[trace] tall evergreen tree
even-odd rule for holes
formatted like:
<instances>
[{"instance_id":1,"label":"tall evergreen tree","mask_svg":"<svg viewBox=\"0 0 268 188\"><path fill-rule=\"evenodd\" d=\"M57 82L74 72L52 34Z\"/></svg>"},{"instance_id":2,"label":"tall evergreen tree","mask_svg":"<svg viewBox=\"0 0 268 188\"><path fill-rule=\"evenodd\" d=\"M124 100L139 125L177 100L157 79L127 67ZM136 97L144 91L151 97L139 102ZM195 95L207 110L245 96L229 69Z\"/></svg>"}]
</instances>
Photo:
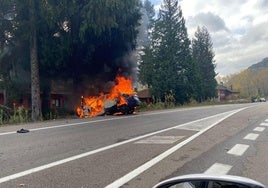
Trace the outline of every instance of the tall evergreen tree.
<instances>
[{"instance_id":1,"label":"tall evergreen tree","mask_svg":"<svg viewBox=\"0 0 268 188\"><path fill-rule=\"evenodd\" d=\"M16 15L16 0L2 0L0 3L0 88L4 94L4 105L8 106L12 103L11 99L18 97L18 92L15 81L17 65L18 60L17 57L20 53L16 48L17 46L15 32L17 28L17 22L15 21Z\"/></svg>"},{"instance_id":2,"label":"tall evergreen tree","mask_svg":"<svg viewBox=\"0 0 268 188\"><path fill-rule=\"evenodd\" d=\"M137 44L139 48L140 49L149 45L150 41L151 28L152 28L154 21L154 17L155 13L154 6L149 0L145 0L141 9L141 12L142 16L140 21L139 32L139 33L137 37Z\"/></svg>"},{"instance_id":3,"label":"tall evergreen tree","mask_svg":"<svg viewBox=\"0 0 268 188\"><path fill-rule=\"evenodd\" d=\"M216 77L214 59L215 54L214 56L213 46L210 35L208 31L205 27L199 28L201 27L198 27L193 40L192 41L192 51L193 61L195 62L196 66L197 73L197 77L199 81L196 86L196 91L199 93L196 95L196 99L200 102L215 97L215 90L217 83L215 77Z\"/></svg>"},{"instance_id":4,"label":"tall evergreen tree","mask_svg":"<svg viewBox=\"0 0 268 188\"><path fill-rule=\"evenodd\" d=\"M141 70L141 78L143 83L147 83L152 90L153 95L159 98L164 99L165 94L167 94L172 91L177 102L182 104L188 101L191 96L191 89L190 85L192 66L190 47L190 42L185 25L185 21L182 15L182 11L177 0L164 0L159 11L159 15L152 32L152 43L149 49L146 49L140 68Z\"/></svg>"},{"instance_id":5,"label":"tall evergreen tree","mask_svg":"<svg viewBox=\"0 0 268 188\"><path fill-rule=\"evenodd\" d=\"M146 11L146 14L148 18L149 23L148 24L148 29L151 29L153 26L155 13L154 6L151 2L150 0L145 0L143 6Z\"/></svg>"},{"instance_id":6,"label":"tall evergreen tree","mask_svg":"<svg viewBox=\"0 0 268 188\"><path fill-rule=\"evenodd\" d=\"M130 65L126 62L122 60L127 53L135 48L137 32L137 27L139 23L141 2L140 0L92 0L84 1L76 0L72 1L64 0L42 0L38 1L32 0L4 0L0 2L0 14L4 19L0 18L0 55L3 56L3 48L7 49L7 40L11 39L16 46L11 55L14 59L14 64L22 66L30 72L31 67L32 83L32 119L36 120L41 118L40 104L40 93L39 88L41 88L43 95L50 92L45 92L44 88L49 90L48 86L43 86L51 80L62 79L72 79L76 82L75 86L83 88L79 84L82 79L93 80L100 75L104 83L114 79L119 68L126 72L132 70ZM6 56L4 60L1 56L0 64L9 65L6 69L14 69L13 64L10 63L11 58ZM7 26L6 21L11 24L11 32L2 26ZM10 22L10 8L14 13L14 19ZM7 71L0 69L0 76L3 77L2 71L8 75ZM5 32L5 39L2 37ZM7 62L11 64L4 64ZM19 54L14 52L20 52Z\"/></svg>"},{"instance_id":7,"label":"tall evergreen tree","mask_svg":"<svg viewBox=\"0 0 268 188\"><path fill-rule=\"evenodd\" d=\"M81 79L86 77L90 80L94 80L96 76L101 74L106 71L105 76L112 80L117 72L119 64L114 62L119 59L134 48L136 44L137 28L140 17L140 0L131 0L127 1L121 0L100 0L78 1L70 1L62 0L62 2L56 1L52 7L53 12L58 12L58 14L53 14L53 21L50 23L48 32L43 33L41 61L41 73L52 77L71 78L77 83L81 83ZM106 81L106 77L101 79ZM114 74L109 74L110 71ZM126 67L120 67L123 69Z\"/></svg>"}]
</instances>

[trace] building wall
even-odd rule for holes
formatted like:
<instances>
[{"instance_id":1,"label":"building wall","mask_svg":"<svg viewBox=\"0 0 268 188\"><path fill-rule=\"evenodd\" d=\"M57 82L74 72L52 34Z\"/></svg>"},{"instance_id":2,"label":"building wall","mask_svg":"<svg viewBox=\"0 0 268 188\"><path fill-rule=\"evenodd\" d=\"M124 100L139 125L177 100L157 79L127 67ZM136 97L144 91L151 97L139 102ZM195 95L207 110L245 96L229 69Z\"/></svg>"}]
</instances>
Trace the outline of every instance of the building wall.
<instances>
[{"instance_id":1,"label":"building wall","mask_svg":"<svg viewBox=\"0 0 268 188\"><path fill-rule=\"evenodd\" d=\"M218 92L218 100L220 101L222 101L226 100L226 94L225 90L221 89L219 89Z\"/></svg>"},{"instance_id":2,"label":"building wall","mask_svg":"<svg viewBox=\"0 0 268 188\"><path fill-rule=\"evenodd\" d=\"M3 93L0 93L0 105L3 105L4 103L4 97Z\"/></svg>"},{"instance_id":3,"label":"building wall","mask_svg":"<svg viewBox=\"0 0 268 188\"><path fill-rule=\"evenodd\" d=\"M51 94L50 99L50 108L54 108L57 107L55 108L59 107L63 107L64 105L64 96L60 94Z\"/></svg>"}]
</instances>

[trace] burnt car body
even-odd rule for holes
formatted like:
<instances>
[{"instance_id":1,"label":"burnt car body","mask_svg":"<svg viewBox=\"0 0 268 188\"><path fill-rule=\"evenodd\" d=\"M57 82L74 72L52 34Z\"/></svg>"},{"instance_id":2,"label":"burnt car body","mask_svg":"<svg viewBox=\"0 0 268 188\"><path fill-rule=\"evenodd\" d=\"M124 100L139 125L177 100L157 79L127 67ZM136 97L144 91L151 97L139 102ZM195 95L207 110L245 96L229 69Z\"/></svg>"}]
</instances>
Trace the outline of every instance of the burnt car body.
<instances>
[{"instance_id":1,"label":"burnt car body","mask_svg":"<svg viewBox=\"0 0 268 188\"><path fill-rule=\"evenodd\" d=\"M104 114L108 115L112 115L116 113L121 113L125 115L129 114L133 114L137 106L139 106L141 102L136 94L131 96L124 96L126 101L126 103L122 105L119 105L116 103L113 105L104 109Z\"/></svg>"}]
</instances>

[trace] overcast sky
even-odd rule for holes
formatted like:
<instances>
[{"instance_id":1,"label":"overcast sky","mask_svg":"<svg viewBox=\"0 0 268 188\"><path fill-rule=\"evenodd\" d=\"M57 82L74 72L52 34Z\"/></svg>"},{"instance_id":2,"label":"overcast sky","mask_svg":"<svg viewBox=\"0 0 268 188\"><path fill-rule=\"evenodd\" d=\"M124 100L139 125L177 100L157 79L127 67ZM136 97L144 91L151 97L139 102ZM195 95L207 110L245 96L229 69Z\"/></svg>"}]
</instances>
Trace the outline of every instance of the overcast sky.
<instances>
[{"instance_id":1,"label":"overcast sky","mask_svg":"<svg viewBox=\"0 0 268 188\"><path fill-rule=\"evenodd\" d=\"M181 0L180 3L183 13L183 15L186 20L186 26L188 30L189 37L192 38L196 30L197 26L205 26L208 30L211 36L215 53L216 67L216 72L223 76L239 72L260 61L266 57L268 57L268 0ZM150 0L154 4L156 11L160 7L162 0Z\"/></svg>"}]
</instances>

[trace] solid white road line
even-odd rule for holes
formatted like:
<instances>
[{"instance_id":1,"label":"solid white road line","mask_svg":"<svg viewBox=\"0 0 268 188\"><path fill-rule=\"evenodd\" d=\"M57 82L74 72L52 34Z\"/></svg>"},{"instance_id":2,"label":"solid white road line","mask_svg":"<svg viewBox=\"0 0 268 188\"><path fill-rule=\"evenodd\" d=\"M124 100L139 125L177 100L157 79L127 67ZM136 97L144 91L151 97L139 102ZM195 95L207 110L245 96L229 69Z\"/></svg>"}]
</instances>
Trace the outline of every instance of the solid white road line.
<instances>
[{"instance_id":1,"label":"solid white road line","mask_svg":"<svg viewBox=\"0 0 268 188\"><path fill-rule=\"evenodd\" d=\"M74 123L68 123L64 124L56 125L45 127L30 129L28 129L30 132L43 130L59 128L73 126L88 124L96 123L100 122L104 122L108 121L124 119L137 117L142 116L158 115L159 114L172 113L180 111L185 111L187 110L180 109L178 110L172 110L160 112L149 113L147 114L136 115L130 116L118 117L106 119L97 120L87 121L80 122ZM15 134L18 132L14 131L10 131L12 132L6 132L0 133L0 136L7 135Z\"/></svg>"},{"instance_id":2,"label":"solid white road line","mask_svg":"<svg viewBox=\"0 0 268 188\"><path fill-rule=\"evenodd\" d=\"M147 116L163 114L170 113L174 113L182 111L189 111L192 109L188 108L190 109L181 109L169 110L157 112L143 114L130 116L118 117L106 119L97 120L87 121L80 122L74 123L68 123L57 125L50 126L38 128L30 129L28 129L30 132L43 130L59 128L73 126L87 124L102 122L110 121L115 120L125 119L129 118L133 118L143 116ZM12 132L6 132L0 133L0 136L7 135L15 134L18 132L14 131L10 131ZM194 109L202 108L206 108L204 107L197 107ZM250 107L245 107L248 108ZM216 114L215 116L217 116ZM213 115L212 117L214 117ZM204 119L206 119L205 117Z\"/></svg>"},{"instance_id":3,"label":"solid white road line","mask_svg":"<svg viewBox=\"0 0 268 188\"><path fill-rule=\"evenodd\" d=\"M256 140L258 138L259 134L251 133L250 133L244 137L244 139L249 140Z\"/></svg>"},{"instance_id":4,"label":"solid white road line","mask_svg":"<svg viewBox=\"0 0 268 188\"><path fill-rule=\"evenodd\" d=\"M73 126L87 124L95 123L99 122L103 122L113 120L123 119L133 117L135 116L124 116L126 117L113 118L97 120L81 122L73 123L69 123L57 125L55 125L47 127L36 128L32 129L28 129L30 132L43 130L59 128ZM11 131L13 132L6 132L0 133L0 136L14 134L18 133L15 131Z\"/></svg>"},{"instance_id":5,"label":"solid white road line","mask_svg":"<svg viewBox=\"0 0 268 188\"><path fill-rule=\"evenodd\" d=\"M268 119L264 120L267 122L268 122Z\"/></svg>"},{"instance_id":6,"label":"solid white road line","mask_svg":"<svg viewBox=\"0 0 268 188\"><path fill-rule=\"evenodd\" d=\"M208 169L203 173L207 174L211 174L224 175L226 174L231 170L232 166L226 164L216 163L214 164Z\"/></svg>"},{"instance_id":7,"label":"solid white road line","mask_svg":"<svg viewBox=\"0 0 268 188\"><path fill-rule=\"evenodd\" d=\"M150 168L161 161L165 158L173 153L185 145L204 133L205 132L216 125L222 121L238 112L243 110L247 108L242 108L244 109L241 109L233 111L224 117L221 118L216 122L204 129L203 129L182 142L174 146L168 150L152 159L141 166L135 169L124 176L118 179L112 183L106 186L105 188L111 188L120 187L124 185L124 184L128 182L142 173L146 170ZM196 120L195 122L192 123L196 123ZM186 125L181 125L184 126Z\"/></svg>"},{"instance_id":8,"label":"solid white road line","mask_svg":"<svg viewBox=\"0 0 268 188\"><path fill-rule=\"evenodd\" d=\"M14 131L12 132L8 132L0 133L0 136L6 135L15 134L17 132Z\"/></svg>"},{"instance_id":9,"label":"solid white road line","mask_svg":"<svg viewBox=\"0 0 268 188\"><path fill-rule=\"evenodd\" d=\"M249 147L249 145L240 144L236 144L233 148L228 151L227 153L230 154L238 156L242 156L244 153Z\"/></svg>"},{"instance_id":10,"label":"solid white road line","mask_svg":"<svg viewBox=\"0 0 268 188\"><path fill-rule=\"evenodd\" d=\"M268 126L268 123L262 123L259 125L264 126Z\"/></svg>"},{"instance_id":11,"label":"solid white road line","mask_svg":"<svg viewBox=\"0 0 268 188\"><path fill-rule=\"evenodd\" d=\"M91 121L87 121L75 123L68 123L64 124L56 125L45 127L30 129L28 129L30 132L44 130L48 129L52 129L64 127L74 126L78 125L89 124L93 123L109 121L114 120L118 120L122 119L133 118L143 116L147 116L163 114L170 113L174 113L182 111L189 111L193 109L188 108L190 109L182 109L168 110L157 112L142 114L135 115L131 116L118 117L106 119L96 120ZM12 131L10 132L6 132L0 133L0 136L14 134L18 133L16 131ZM195 109L203 108L207 108L205 107L196 107Z\"/></svg>"},{"instance_id":12,"label":"solid white road line","mask_svg":"<svg viewBox=\"0 0 268 188\"><path fill-rule=\"evenodd\" d=\"M74 123L69 123L57 125L50 126L38 128L30 129L28 129L30 132L43 130L59 128L73 126L81 125L86 124L96 123L100 122L104 122L108 121L124 119L137 117L142 116L158 115L159 114L171 113L181 111L187 111L183 109L178 109L180 110L172 110L160 112L149 113L147 114L136 115L130 116L118 117L106 119L97 120L87 121L80 122ZM0 136L7 135L15 134L18 132L14 131L10 131L12 132L6 132L0 133Z\"/></svg>"},{"instance_id":13,"label":"solid white road line","mask_svg":"<svg viewBox=\"0 0 268 188\"><path fill-rule=\"evenodd\" d=\"M257 127L253 130L259 132L263 132L265 129L265 127Z\"/></svg>"},{"instance_id":14,"label":"solid white road line","mask_svg":"<svg viewBox=\"0 0 268 188\"><path fill-rule=\"evenodd\" d=\"M138 140L154 135L174 129L179 127L188 124L194 123L198 121L203 121L204 119L208 119L212 117L225 115L215 123L209 127L199 132L192 136L170 149L151 160L140 167L121 178L117 180L113 183L107 186L110 187L114 187L114 185L120 185L119 187L135 177L144 171L160 161L181 147L194 139L209 129L222 121L227 118L245 109L247 109L247 106L246 108L242 108L237 110L226 112L209 117L203 118L199 120L194 121L172 127L151 133L131 139L111 145L91 151L77 155L64 159L27 170L15 174L0 178L0 184L4 182L5 182L37 172L56 166L62 164L75 160L95 154L100 152L120 146Z\"/></svg>"}]
</instances>

